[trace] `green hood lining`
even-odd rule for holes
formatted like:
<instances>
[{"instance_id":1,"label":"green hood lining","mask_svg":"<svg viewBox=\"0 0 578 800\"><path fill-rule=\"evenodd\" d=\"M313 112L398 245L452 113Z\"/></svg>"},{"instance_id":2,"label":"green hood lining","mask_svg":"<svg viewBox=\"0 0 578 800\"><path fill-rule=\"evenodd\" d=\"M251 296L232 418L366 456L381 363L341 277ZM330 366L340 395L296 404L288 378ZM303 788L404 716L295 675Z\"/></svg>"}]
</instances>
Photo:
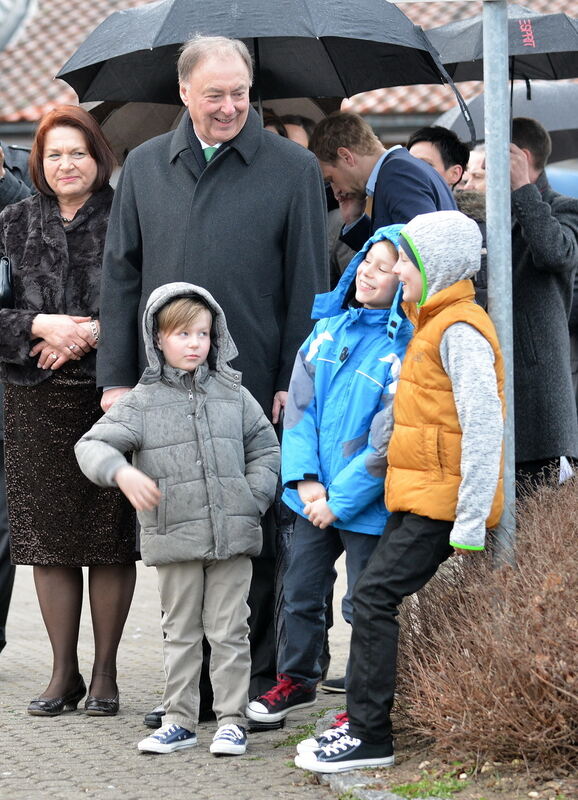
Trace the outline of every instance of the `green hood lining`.
<instances>
[{"instance_id":1,"label":"green hood lining","mask_svg":"<svg viewBox=\"0 0 578 800\"><path fill-rule=\"evenodd\" d=\"M426 301L428 290L428 281L422 259L417 248L409 235L403 230L399 233L408 243L415 258L422 277L422 294L420 299L417 303L417 307L422 307Z\"/></svg>"}]
</instances>

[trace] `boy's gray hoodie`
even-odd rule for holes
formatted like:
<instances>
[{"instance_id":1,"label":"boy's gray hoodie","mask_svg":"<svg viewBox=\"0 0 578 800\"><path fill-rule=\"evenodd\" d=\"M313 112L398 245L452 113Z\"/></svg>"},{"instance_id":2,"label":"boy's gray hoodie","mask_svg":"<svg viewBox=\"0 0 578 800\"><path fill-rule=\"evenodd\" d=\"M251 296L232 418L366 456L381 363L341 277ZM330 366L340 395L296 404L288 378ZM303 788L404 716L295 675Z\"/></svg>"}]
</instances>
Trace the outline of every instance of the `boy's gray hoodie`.
<instances>
[{"instance_id":1,"label":"boy's gray hoodie","mask_svg":"<svg viewBox=\"0 0 578 800\"><path fill-rule=\"evenodd\" d=\"M475 328L463 321L447 327L440 344L440 355L443 367L451 381L455 404L462 433L461 478L455 520L449 544L468 549L483 549L485 536L485 523L490 511L498 482L503 432L503 414L498 392L493 349L487 339ZM481 235L476 222L457 211L442 211L414 217L400 232L400 244L425 277L427 291L423 306L437 293L462 280L472 278L480 267Z\"/></svg>"},{"instance_id":2,"label":"boy's gray hoodie","mask_svg":"<svg viewBox=\"0 0 578 800\"><path fill-rule=\"evenodd\" d=\"M279 446L274 430L257 402L241 384L241 375L227 364L238 353L228 331L223 311L210 294L202 288L188 283L171 283L158 288L150 295L143 319L143 335L149 365L135 388L123 396L77 443L75 451L81 469L89 479L101 486L115 486L114 474L126 463L125 453L133 452L132 464L157 481L162 496L159 506L152 511L137 512L141 528L141 554L146 565L158 565L198 559L226 559L239 554L258 555L262 545L260 519L274 499L279 467ZM195 295L202 298L214 313L209 359L192 373L168 366L155 343L155 314L166 303L178 297Z\"/></svg>"}]
</instances>

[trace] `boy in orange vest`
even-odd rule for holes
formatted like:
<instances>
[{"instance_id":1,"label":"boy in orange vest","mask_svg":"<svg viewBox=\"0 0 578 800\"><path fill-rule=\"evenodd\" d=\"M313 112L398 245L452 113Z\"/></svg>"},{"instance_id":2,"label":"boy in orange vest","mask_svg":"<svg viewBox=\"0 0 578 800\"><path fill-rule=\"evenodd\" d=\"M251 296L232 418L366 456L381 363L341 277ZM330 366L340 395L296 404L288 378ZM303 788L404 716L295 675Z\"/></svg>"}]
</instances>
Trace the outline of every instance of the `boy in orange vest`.
<instances>
[{"instance_id":1,"label":"boy in orange vest","mask_svg":"<svg viewBox=\"0 0 578 800\"><path fill-rule=\"evenodd\" d=\"M477 223L456 211L443 211L417 216L400 231L399 259L393 270L402 284L404 310L416 328L403 362L393 406L393 430L387 451L386 506L392 513L383 534L354 591L349 686L347 696L349 730L334 742L319 747L312 739L298 745L297 766L317 772L330 773L371 766L391 766L394 762L390 713L394 698L398 632L397 613L403 598L421 589L453 552L484 550L486 528L496 527L504 507L501 468L504 405L503 384L503 362L495 329L486 312L475 303L472 277L480 267L481 236Z\"/></svg>"}]
</instances>

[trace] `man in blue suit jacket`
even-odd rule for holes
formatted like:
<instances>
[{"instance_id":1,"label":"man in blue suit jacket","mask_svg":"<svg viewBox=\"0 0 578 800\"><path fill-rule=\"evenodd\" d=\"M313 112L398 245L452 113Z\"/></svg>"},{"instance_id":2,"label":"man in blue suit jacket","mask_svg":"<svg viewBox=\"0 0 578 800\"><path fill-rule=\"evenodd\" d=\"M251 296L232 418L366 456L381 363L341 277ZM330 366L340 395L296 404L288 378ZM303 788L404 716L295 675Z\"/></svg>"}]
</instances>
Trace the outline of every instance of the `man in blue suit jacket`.
<instances>
[{"instance_id":1,"label":"man in blue suit jacket","mask_svg":"<svg viewBox=\"0 0 578 800\"><path fill-rule=\"evenodd\" d=\"M345 112L338 112L322 120L315 128L309 147L318 158L325 180L330 183L341 210L345 224L341 236L341 240L357 251L378 228L395 223L406 223L418 214L455 209L456 205L451 191L446 183L433 167L409 154L405 147L397 146L386 150L369 125L358 115ZM364 213L367 196L373 197L371 217Z\"/></svg>"}]
</instances>

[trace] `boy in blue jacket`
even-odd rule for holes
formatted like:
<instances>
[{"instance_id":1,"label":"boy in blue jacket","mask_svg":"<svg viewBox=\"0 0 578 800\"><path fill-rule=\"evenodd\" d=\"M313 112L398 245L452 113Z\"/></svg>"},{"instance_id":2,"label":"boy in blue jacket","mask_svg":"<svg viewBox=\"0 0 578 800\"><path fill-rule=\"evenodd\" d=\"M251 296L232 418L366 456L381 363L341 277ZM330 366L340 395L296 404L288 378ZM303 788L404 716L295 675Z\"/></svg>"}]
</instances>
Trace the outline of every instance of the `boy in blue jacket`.
<instances>
[{"instance_id":1,"label":"boy in blue jacket","mask_svg":"<svg viewBox=\"0 0 578 800\"><path fill-rule=\"evenodd\" d=\"M325 631L325 600L335 581L334 563L345 549L348 589L343 605L343 617L351 623L351 590L371 556L388 517L384 502L385 453L388 435L383 423L394 396L401 363L413 328L406 318L391 308L399 285L392 269L397 260L398 233L403 225L392 225L377 230L351 262L334 291L316 297L312 317L320 320L296 356L285 413L282 452L283 501L297 513L288 568L284 579L286 646L279 660L278 685L249 703L246 713L251 720L276 723L292 711L315 703L316 685L321 676L319 662Z\"/></svg>"}]
</instances>

